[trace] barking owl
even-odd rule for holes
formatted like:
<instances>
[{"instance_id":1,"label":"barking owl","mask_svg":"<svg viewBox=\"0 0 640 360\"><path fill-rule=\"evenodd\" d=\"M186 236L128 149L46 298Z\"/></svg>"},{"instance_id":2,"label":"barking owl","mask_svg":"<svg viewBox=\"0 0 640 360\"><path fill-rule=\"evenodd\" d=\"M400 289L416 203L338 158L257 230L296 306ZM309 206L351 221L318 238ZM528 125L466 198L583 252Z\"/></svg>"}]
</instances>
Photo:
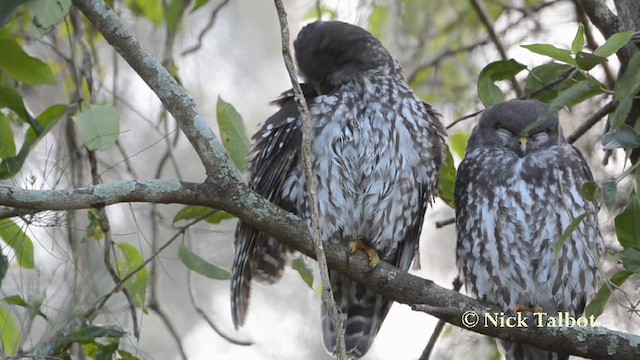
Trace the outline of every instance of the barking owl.
<instances>
[{"instance_id":1,"label":"barking owl","mask_svg":"<svg viewBox=\"0 0 640 360\"><path fill-rule=\"evenodd\" d=\"M374 36L361 28L338 21L324 22L318 21L303 27L294 44L297 64L306 82L303 87L312 118L313 134L311 156L320 215L321 240L341 244L354 251L361 249L367 253L373 268L381 258L406 272L417 252L420 233L426 208L437 193L438 173L442 157L444 130L435 111L415 95L406 82L398 63ZM264 122L254 136L249 170L251 187L277 205L298 215L310 225L311 217L307 199L307 185L301 162L302 123L292 94L289 90L277 102L281 110ZM254 279L272 283L280 277L291 253L290 249L241 221L237 226L231 290L232 316L236 328L245 322L250 292L250 281ZM388 300L338 272L329 271L336 302L345 318L345 334L346 350L350 357L361 357L368 351L392 303ZM336 352L335 333L328 311L322 306L323 342L328 351Z\"/></svg>"},{"instance_id":2,"label":"barking owl","mask_svg":"<svg viewBox=\"0 0 640 360\"><path fill-rule=\"evenodd\" d=\"M574 147L567 143L562 135L557 114L540 124L536 124L537 118L546 105L537 101L510 100L493 106L484 111L469 140L466 155L459 168L455 189L457 240L457 264L467 290L480 300L495 304L507 311L542 311L552 316L564 311L579 317L583 312L586 302L595 293L597 257L603 246L597 220L597 207L581 195L582 186L593 178L584 157ZM507 359L563 359L568 355L547 352L527 345L499 341L501 351ZM559 253L554 256L554 246L572 221L586 213L585 217L565 241Z\"/></svg>"}]
</instances>

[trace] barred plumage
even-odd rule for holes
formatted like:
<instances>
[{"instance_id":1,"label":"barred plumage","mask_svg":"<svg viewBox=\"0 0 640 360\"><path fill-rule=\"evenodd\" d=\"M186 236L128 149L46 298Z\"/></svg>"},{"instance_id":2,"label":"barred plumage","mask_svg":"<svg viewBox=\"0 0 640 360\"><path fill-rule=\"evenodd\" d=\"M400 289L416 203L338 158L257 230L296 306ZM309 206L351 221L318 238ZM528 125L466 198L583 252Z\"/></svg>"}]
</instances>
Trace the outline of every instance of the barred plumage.
<instances>
[{"instance_id":1,"label":"barred plumage","mask_svg":"<svg viewBox=\"0 0 640 360\"><path fill-rule=\"evenodd\" d=\"M381 258L407 272L416 253L425 210L437 192L438 171L442 157L444 130L435 112L412 92L403 77L399 65L377 39L361 28L341 22L315 22L304 27L295 42L296 58L301 73L310 85L307 92L313 126L312 164L316 179L322 240L344 244L357 239L377 250ZM306 201L306 184L298 154L301 124L297 111L288 112L289 106L295 106L291 100L283 100L280 112L265 122L256 136L251 168L254 177L259 169L265 169L261 176L277 177L277 181L268 181L269 186L258 191L262 194L276 194L271 200L292 211L310 223L310 215ZM337 304L347 318L345 336L347 351L351 357L360 357L368 351L391 305L390 301L332 270L330 276ZM266 250L258 235L246 236L247 226L240 223L236 238L237 247L233 270L232 295L236 325L241 325L246 311L250 273L257 270L255 262L247 260ZM325 345L332 353L335 349L335 334L328 314L323 306L323 336ZM293 160L280 165L273 176L265 163L274 161L273 156L285 157ZM267 143L277 144L276 152L267 149Z\"/></svg>"},{"instance_id":2,"label":"barred plumage","mask_svg":"<svg viewBox=\"0 0 640 360\"><path fill-rule=\"evenodd\" d=\"M458 242L457 247L457 263L468 292L480 299L497 305L507 311L519 306L540 307L551 316L566 311L577 317L582 314L587 301L595 293L596 279L596 258L602 249L602 241L597 220L597 208L594 203L585 200L581 193L582 185L592 179L591 171L582 155L562 137L557 114L525 133L526 128L534 123L545 105L536 101L513 100L498 104L486 110L471 135L464 159L459 168L455 191ZM507 359L561 359L569 356L549 352L521 344L499 341L501 349ZM588 214L566 240L557 258L554 257L554 245L573 220L584 213Z\"/></svg>"}]
</instances>

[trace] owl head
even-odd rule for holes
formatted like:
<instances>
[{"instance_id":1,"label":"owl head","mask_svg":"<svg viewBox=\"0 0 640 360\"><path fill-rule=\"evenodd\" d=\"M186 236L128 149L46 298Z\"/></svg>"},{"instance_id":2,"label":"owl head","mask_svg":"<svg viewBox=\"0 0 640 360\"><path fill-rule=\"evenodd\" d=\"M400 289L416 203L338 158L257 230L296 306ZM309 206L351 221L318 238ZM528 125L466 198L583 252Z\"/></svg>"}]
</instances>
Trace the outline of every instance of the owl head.
<instances>
[{"instance_id":1,"label":"owl head","mask_svg":"<svg viewBox=\"0 0 640 360\"><path fill-rule=\"evenodd\" d=\"M490 146L506 148L521 157L525 156L533 152L566 142L560 129L558 115L554 114L542 123L536 124L538 117L545 108L545 104L536 100L520 100L516 99L493 105L484 111L469 140L467 149L468 153L476 148Z\"/></svg>"},{"instance_id":2,"label":"owl head","mask_svg":"<svg viewBox=\"0 0 640 360\"><path fill-rule=\"evenodd\" d=\"M357 26L338 21L316 21L303 27L294 43L297 64L304 78L322 93L326 93L348 81L361 77L368 71L388 66L393 63L393 59L389 53L371 33Z\"/></svg>"}]
</instances>

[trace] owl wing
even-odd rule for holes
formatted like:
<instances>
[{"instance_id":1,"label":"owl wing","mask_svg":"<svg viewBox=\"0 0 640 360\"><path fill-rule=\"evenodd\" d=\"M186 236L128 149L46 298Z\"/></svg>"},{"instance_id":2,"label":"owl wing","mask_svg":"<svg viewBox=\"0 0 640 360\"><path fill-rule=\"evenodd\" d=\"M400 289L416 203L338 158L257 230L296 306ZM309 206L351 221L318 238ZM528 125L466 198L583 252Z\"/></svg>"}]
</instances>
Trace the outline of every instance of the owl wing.
<instances>
[{"instance_id":1,"label":"owl wing","mask_svg":"<svg viewBox=\"0 0 640 360\"><path fill-rule=\"evenodd\" d=\"M292 90L288 90L275 103L281 109L266 120L252 138L251 158L248 166L249 184L252 190L287 211L296 213L296 206L281 194L282 186L299 160L299 155L302 139L302 131L299 120L299 114ZM291 257L293 249L240 220L237 226L235 236L235 251L232 269L231 290L231 300L232 318L236 329L244 324L249 303L252 279L273 284L282 276L285 266ZM301 84L305 97L309 100L316 96L315 90L309 85Z\"/></svg>"},{"instance_id":2,"label":"owl wing","mask_svg":"<svg viewBox=\"0 0 640 360\"><path fill-rule=\"evenodd\" d=\"M596 291L597 259L603 252L603 242L599 228L597 216L598 206L593 202L585 200L582 195L582 188L585 183L593 180L593 176L585 159L577 149L569 145L555 148L560 164L556 170L555 181L561 184L558 196L558 211L566 213L559 216L559 232L554 235L558 240L575 219L585 214L584 218L565 241L558 257L554 261L558 270L554 277L548 280L554 282L551 289L558 311L568 311L576 316L582 314L588 300ZM547 279L538 279L540 283Z\"/></svg>"}]
</instances>

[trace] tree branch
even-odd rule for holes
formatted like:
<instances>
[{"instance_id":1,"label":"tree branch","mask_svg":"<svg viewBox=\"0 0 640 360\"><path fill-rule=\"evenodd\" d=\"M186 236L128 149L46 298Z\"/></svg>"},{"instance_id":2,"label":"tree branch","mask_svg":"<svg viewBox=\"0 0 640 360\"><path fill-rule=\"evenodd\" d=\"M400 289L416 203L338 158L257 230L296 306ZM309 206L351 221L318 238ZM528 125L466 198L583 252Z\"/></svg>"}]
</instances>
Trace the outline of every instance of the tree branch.
<instances>
[{"instance_id":1,"label":"tree branch","mask_svg":"<svg viewBox=\"0 0 640 360\"><path fill-rule=\"evenodd\" d=\"M609 9L604 0L577 0L580 5L591 21L606 38L608 38L617 32L618 28L616 15Z\"/></svg>"},{"instance_id":2,"label":"tree branch","mask_svg":"<svg viewBox=\"0 0 640 360\"><path fill-rule=\"evenodd\" d=\"M144 201L176 202L214 207L230 212L257 229L269 234L308 256L315 258L315 251L306 223L294 215L283 210L247 189L239 188L221 188L210 182L200 185L164 180L146 181L140 193L130 192L131 185L120 183L100 185L95 187L72 190L23 190L4 186L0 187L0 203L7 203L11 206L37 210L48 207L59 210L66 204L59 204L64 195L73 200L67 203L75 208L90 207L97 203L112 204L119 202ZM347 275L375 291L397 302L412 305L427 304L429 313L453 325L466 328L463 323L463 314L470 311L476 314L499 313L504 310L441 287L432 282L401 271L382 261L375 271L370 271L367 257L359 252L348 259L342 246L335 244L325 244L325 254L329 267ZM640 336L610 330L602 327L570 328L535 327L529 328L500 328L481 322L468 330L490 336L532 345L543 349L597 359L637 359L640 354ZM123 190L96 199L96 192L101 193L115 188ZM144 194L162 187L166 192L145 198ZM176 190L170 190L160 184L172 183ZM444 312L437 309L449 309Z\"/></svg>"},{"instance_id":3,"label":"tree branch","mask_svg":"<svg viewBox=\"0 0 640 360\"><path fill-rule=\"evenodd\" d=\"M589 130L605 116L615 110L617 105L616 101L611 101L605 105L590 116L569 136L567 138L568 143L572 144L585 133Z\"/></svg>"},{"instance_id":4,"label":"tree branch","mask_svg":"<svg viewBox=\"0 0 640 360\"><path fill-rule=\"evenodd\" d=\"M472 6L478 15L479 18L487 30L490 38L495 45L499 53L502 60L504 61L509 60L505 49L501 41L497 35L494 29L494 25L482 0L470 0ZM514 76L510 80L514 91L518 97L522 96L522 90L518 82Z\"/></svg>"}]
</instances>

